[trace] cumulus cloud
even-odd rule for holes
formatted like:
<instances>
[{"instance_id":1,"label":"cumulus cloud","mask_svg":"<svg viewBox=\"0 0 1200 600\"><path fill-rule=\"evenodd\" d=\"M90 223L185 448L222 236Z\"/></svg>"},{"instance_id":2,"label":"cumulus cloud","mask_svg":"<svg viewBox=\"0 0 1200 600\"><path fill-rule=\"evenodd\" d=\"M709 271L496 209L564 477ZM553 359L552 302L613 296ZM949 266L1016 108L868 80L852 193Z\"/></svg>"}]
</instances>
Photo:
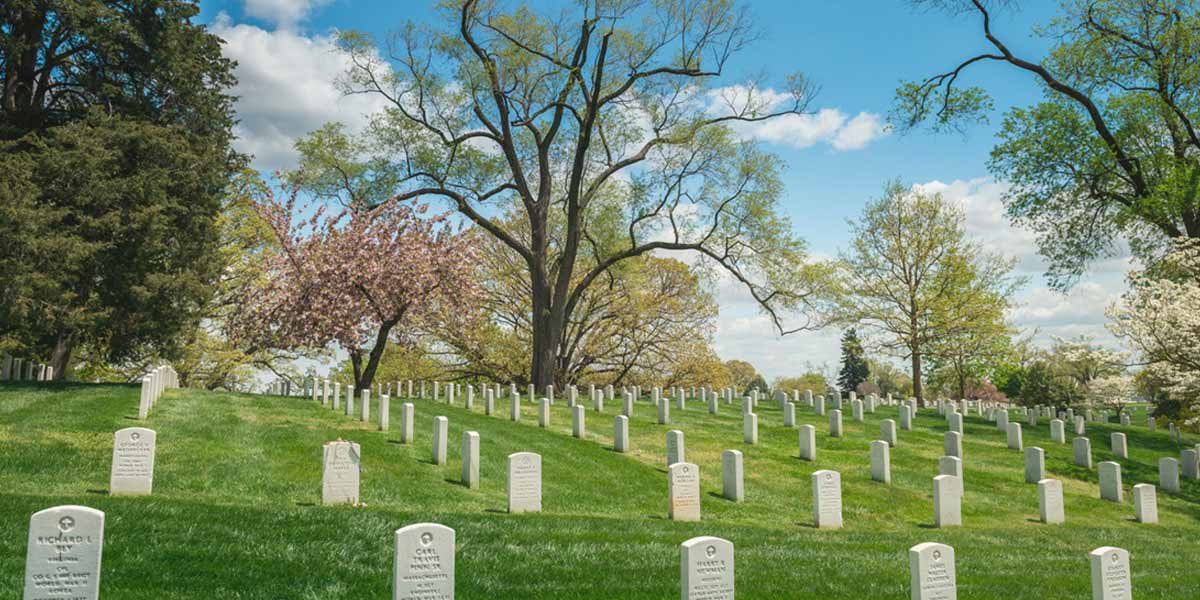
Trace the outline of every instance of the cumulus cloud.
<instances>
[{"instance_id":1,"label":"cumulus cloud","mask_svg":"<svg viewBox=\"0 0 1200 600\"><path fill-rule=\"evenodd\" d=\"M747 138L801 149L824 143L839 151L857 150L890 133L880 114L863 112L850 116L838 108L822 108L813 113L783 115L769 120L752 122L736 122L732 126L739 134ZM709 91L710 111L716 114L736 113L755 115L765 114L787 108L793 100L791 96L769 88L755 89L740 85L735 85Z\"/></svg>"},{"instance_id":2,"label":"cumulus cloud","mask_svg":"<svg viewBox=\"0 0 1200 600\"><path fill-rule=\"evenodd\" d=\"M233 93L238 96L236 108L238 116L236 149L255 156L254 167L268 171L293 167L298 157L293 146L294 141L330 121L340 121L353 130L362 129L369 115L383 109L386 101L375 95L344 96L336 89L335 80L348 69L348 57L338 50L331 36L319 35L307 36L289 29L270 31L248 24L235 24L223 13L212 23L211 30L226 41L222 50L226 57L236 60L238 83Z\"/></svg>"},{"instance_id":3,"label":"cumulus cloud","mask_svg":"<svg viewBox=\"0 0 1200 600\"><path fill-rule=\"evenodd\" d=\"M307 18L312 11L323 5L329 4L332 0L244 0L245 11L248 16L264 20L278 27L291 28Z\"/></svg>"}]
</instances>

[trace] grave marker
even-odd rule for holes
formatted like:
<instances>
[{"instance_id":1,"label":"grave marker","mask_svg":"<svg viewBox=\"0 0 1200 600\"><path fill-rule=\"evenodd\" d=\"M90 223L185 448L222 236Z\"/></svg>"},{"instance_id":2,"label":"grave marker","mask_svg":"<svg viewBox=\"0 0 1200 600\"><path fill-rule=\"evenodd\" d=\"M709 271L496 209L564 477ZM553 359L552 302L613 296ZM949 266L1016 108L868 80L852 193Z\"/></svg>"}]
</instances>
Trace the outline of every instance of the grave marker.
<instances>
[{"instance_id":1,"label":"grave marker","mask_svg":"<svg viewBox=\"0 0 1200 600\"><path fill-rule=\"evenodd\" d=\"M1024 450L1025 472L1025 479L1026 483L1035 484L1046 478L1044 452L1043 448L1037 447L1029 447Z\"/></svg>"},{"instance_id":2,"label":"grave marker","mask_svg":"<svg viewBox=\"0 0 1200 600\"><path fill-rule=\"evenodd\" d=\"M115 496L121 495L130 496L150 495L152 491L156 448L156 431L144 428L132 427L115 431L110 474L109 494Z\"/></svg>"},{"instance_id":3,"label":"grave marker","mask_svg":"<svg viewBox=\"0 0 1200 600\"><path fill-rule=\"evenodd\" d=\"M870 443L870 466L871 476L873 480L887 484L890 484L890 447L887 441L881 440L877 440Z\"/></svg>"},{"instance_id":4,"label":"grave marker","mask_svg":"<svg viewBox=\"0 0 1200 600\"><path fill-rule=\"evenodd\" d=\"M963 486L960 480L956 477L948 475L938 475L933 478L933 493L934 525L939 528L962 525L961 504Z\"/></svg>"},{"instance_id":5,"label":"grave marker","mask_svg":"<svg viewBox=\"0 0 1200 600\"><path fill-rule=\"evenodd\" d=\"M519 452L508 455L508 474L507 487L508 513L540 512L542 507L542 484L541 480L542 464L542 457L538 454L530 452Z\"/></svg>"},{"instance_id":6,"label":"grave marker","mask_svg":"<svg viewBox=\"0 0 1200 600\"><path fill-rule=\"evenodd\" d=\"M442 465L446 464L447 458L448 434L448 418L444 416L437 416L433 418L432 429L431 460L436 465Z\"/></svg>"},{"instance_id":7,"label":"grave marker","mask_svg":"<svg viewBox=\"0 0 1200 600\"><path fill-rule=\"evenodd\" d=\"M1065 522L1065 516L1063 490L1062 481L1055 479L1042 479L1038 483L1040 521L1047 524L1060 524Z\"/></svg>"},{"instance_id":8,"label":"grave marker","mask_svg":"<svg viewBox=\"0 0 1200 600\"><path fill-rule=\"evenodd\" d=\"M909 551L911 600L957 600L954 548L944 544L927 542L912 547Z\"/></svg>"},{"instance_id":9,"label":"grave marker","mask_svg":"<svg viewBox=\"0 0 1200 600\"><path fill-rule=\"evenodd\" d=\"M359 504L359 499L361 450L359 444L340 440L325 443L323 450L322 491L321 505L348 504Z\"/></svg>"},{"instance_id":10,"label":"grave marker","mask_svg":"<svg viewBox=\"0 0 1200 600\"><path fill-rule=\"evenodd\" d=\"M670 465L668 469L669 518L674 521L700 521L700 479L698 465L684 462Z\"/></svg>"},{"instance_id":11,"label":"grave marker","mask_svg":"<svg viewBox=\"0 0 1200 600\"><path fill-rule=\"evenodd\" d=\"M614 449L616 452L623 453L627 452L629 448L629 425L628 417L624 415L616 415L614 419Z\"/></svg>"},{"instance_id":12,"label":"grave marker","mask_svg":"<svg viewBox=\"0 0 1200 600\"><path fill-rule=\"evenodd\" d=\"M743 454L737 450L725 450L722 454L722 466L723 496L727 499L737 502L742 502L744 498L743 465Z\"/></svg>"},{"instance_id":13,"label":"grave marker","mask_svg":"<svg viewBox=\"0 0 1200 600\"><path fill-rule=\"evenodd\" d=\"M1098 548L1089 553L1091 571L1092 593L1092 600L1132 600L1131 581L1131 574L1129 562L1129 553L1124 549L1106 546Z\"/></svg>"},{"instance_id":14,"label":"grave marker","mask_svg":"<svg viewBox=\"0 0 1200 600\"><path fill-rule=\"evenodd\" d=\"M480 437L478 432L472 431L464 431L462 439L462 468L461 475L462 483L469 489L478 489L479 485L480 455Z\"/></svg>"},{"instance_id":15,"label":"grave marker","mask_svg":"<svg viewBox=\"0 0 1200 600\"><path fill-rule=\"evenodd\" d=\"M394 559L393 600L453 600L455 592L455 531L451 528L435 523L419 523L396 530L394 540L395 555Z\"/></svg>"},{"instance_id":16,"label":"grave marker","mask_svg":"<svg viewBox=\"0 0 1200 600\"><path fill-rule=\"evenodd\" d=\"M1100 493L1101 499L1119 503L1123 501L1123 490L1121 478L1121 468L1119 463L1108 461L1104 461L1099 464L1099 471Z\"/></svg>"},{"instance_id":17,"label":"grave marker","mask_svg":"<svg viewBox=\"0 0 1200 600\"><path fill-rule=\"evenodd\" d=\"M1153 524L1158 523L1156 489L1152 484L1141 483L1133 486L1133 501L1135 508L1135 518L1138 522L1146 524Z\"/></svg>"},{"instance_id":18,"label":"grave marker","mask_svg":"<svg viewBox=\"0 0 1200 600\"><path fill-rule=\"evenodd\" d=\"M842 499L839 473L831 470L818 470L811 475L813 491L813 510L814 526L819 529L839 529L843 526L842 511Z\"/></svg>"},{"instance_id":19,"label":"grave marker","mask_svg":"<svg viewBox=\"0 0 1200 600\"><path fill-rule=\"evenodd\" d=\"M799 428L799 455L801 459L811 461L816 460L816 439L815 426L806 423Z\"/></svg>"},{"instance_id":20,"label":"grave marker","mask_svg":"<svg viewBox=\"0 0 1200 600\"><path fill-rule=\"evenodd\" d=\"M65 505L45 509L33 514L30 519L24 580L24 600L98 600L105 518L104 512L84 506Z\"/></svg>"},{"instance_id":21,"label":"grave marker","mask_svg":"<svg viewBox=\"0 0 1200 600\"><path fill-rule=\"evenodd\" d=\"M716 537L702 536L689 539L681 544L681 600L733 600L735 592L734 550L732 542Z\"/></svg>"}]
</instances>

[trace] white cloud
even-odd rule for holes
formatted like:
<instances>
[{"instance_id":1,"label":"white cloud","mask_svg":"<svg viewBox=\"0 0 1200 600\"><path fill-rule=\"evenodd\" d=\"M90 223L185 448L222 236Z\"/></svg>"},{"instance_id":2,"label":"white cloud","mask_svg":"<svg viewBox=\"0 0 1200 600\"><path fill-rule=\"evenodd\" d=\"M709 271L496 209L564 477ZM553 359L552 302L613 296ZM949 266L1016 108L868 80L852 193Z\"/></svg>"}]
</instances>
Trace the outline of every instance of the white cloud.
<instances>
[{"instance_id":1,"label":"white cloud","mask_svg":"<svg viewBox=\"0 0 1200 600\"><path fill-rule=\"evenodd\" d=\"M348 69L348 57L338 50L332 37L320 35L306 36L288 29L268 31L252 25L232 23L228 15L220 14L211 26L212 31L225 40L223 52L226 57L236 60L238 83L233 93L239 97L236 107L239 121L235 131L238 137L235 148L255 156L254 167L268 171L295 166L297 155L293 147L294 140L331 121L341 121L354 131L365 126L367 116L383 108L386 101L375 95L343 96L335 86L335 79Z\"/></svg>"},{"instance_id":2,"label":"white cloud","mask_svg":"<svg viewBox=\"0 0 1200 600\"><path fill-rule=\"evenodd\" d=\"M323 5L329 4L332 0L245 0L245 12L249 16L269 22L279 27L291 28L308 17L313 10Z\"/></svg>"},{"instance_id":3,"label":"white cloud","mask_svg":"<svg viewBox=\"0 0 1200 600\"><path fill-rule=\"evenodd\" d=\"M748 122L736 122L731 126L744 137L771 143L788 145L801 150L822 142L839 151L857 150L890 132L879 113L861 112L851 117L838 108L823 108L813 113L787 114L764 121ZM752 89L739 84L709 91L710 109L714 114L727 114L744 111L748 114L763 114L784 109L792 102L791 96L771 89Z\"/></svg>"}]
</instances>

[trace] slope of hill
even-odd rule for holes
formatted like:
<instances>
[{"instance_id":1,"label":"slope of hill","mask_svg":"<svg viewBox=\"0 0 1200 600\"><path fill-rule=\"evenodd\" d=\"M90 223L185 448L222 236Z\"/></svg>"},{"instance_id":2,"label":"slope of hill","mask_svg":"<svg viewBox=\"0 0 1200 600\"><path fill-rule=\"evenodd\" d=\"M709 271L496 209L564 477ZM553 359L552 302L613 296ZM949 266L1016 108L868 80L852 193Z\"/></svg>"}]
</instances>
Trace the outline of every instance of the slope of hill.
<instances>
[{"instance_id":1,"label":"slope of hill","mask_svg":"<svg viewBox=\"0 0 1200 600\"><path fill-rule=\"evenodd\" d=\"M946 424L934 411L923 411L892 451L892 485L870 480L868 443L879 437L879 420L898 417L894 407L882 407L860 424L845 416L846 437L828 438L826 420L799 406L796 420L818 428L817 461L798 459L796 430L782 427L782 413L769 402L760 404L760 444L743 445L740 407L723 404L717 417L693 400L686 411L672 410L670 426L656 425L651 404L640 402L630 425L632 451L624 455L611 450L614 405L597 414L588 407L586 439L571 438L570 413L560 398L548 429L538 427L535 407L526 403L521 423L507 420L507 400L498 403L496 416L416 399L416 441L398 444L400 400L393 397L390 434L302 399L170 390L145 423L135 421L138 389L128 386L0 384L0 598L20 597L29 515L59 504L83 504L107 513L100 597L119 599L385 599L391 595L392 532L407 524L432 520L457 529L457 589L459 598L670 599L679 596L679 543L697 535L721 536L735 543L737 598L883 599L909 597L908 547L933 540L955 547L960 599L1085 599L1090 592L1088 551L1108 544L1130 550L1136 598L1200 598L1194 557L1200 556L1200 482L1185 479L1181 495L1159 493L1160 525L1134 523L1129 488L1137 482L1158 483L1157 460L1187 447L1146 428L1088 423L1095 463L1114 459L1108 448L1111 431L1127 432L1131 458L1121 461L1126 492L1122 505L1099 500L1097 471L1072 466L1070 445L1050 443L1047 419L1024 431L1024 445L1045 448L1048 475L1065 481L1067 524L1055 526L1038 523L1037 487L1024 482L1023 454L1006 448L1004 436L977 415L966 419L963 528L934 529L930 494ZM113 431L137 424L158 431L154 494L148 498L109 497L107 493ZM362 507L320 507L321 444L341 437L362 444ZM702 468L703 520L697 524L667 521L666 431L685 431L687 460ZM543 513L505 514L506 455L525 449L543 455ZM812 528L810 473L831 468L842 473L845 529L830 532ZM745 455L746 503L736 504L721 498L721 451L739 448ZM459 440L468 429L481 435L481 487L472 491L459 484ZM449 417L449 461L442 467L430 461L431 421L436 414Z\"/></svg>"}]
</instances>

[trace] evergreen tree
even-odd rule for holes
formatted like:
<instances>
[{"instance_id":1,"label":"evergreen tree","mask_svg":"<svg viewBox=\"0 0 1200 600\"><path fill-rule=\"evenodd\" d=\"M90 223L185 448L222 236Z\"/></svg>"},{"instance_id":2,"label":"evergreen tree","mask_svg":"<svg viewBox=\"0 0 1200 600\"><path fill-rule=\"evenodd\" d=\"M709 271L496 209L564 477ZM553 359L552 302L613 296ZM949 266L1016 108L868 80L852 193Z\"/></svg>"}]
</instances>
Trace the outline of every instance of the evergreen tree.
<instances>
[{"instance_id":1,"label":"evergreen tree","mask_svg":"<svg viewBox=\"0 0 1200 600\"><path fill-rule=\"evenodd\" d=\"M842 392L854 391L860 383L867 380L869 373L869 368L863 348L854 329L850 328L842 335L841 346L842 364L838 379L838 384Z\"/></svg>"}]
</instances>

